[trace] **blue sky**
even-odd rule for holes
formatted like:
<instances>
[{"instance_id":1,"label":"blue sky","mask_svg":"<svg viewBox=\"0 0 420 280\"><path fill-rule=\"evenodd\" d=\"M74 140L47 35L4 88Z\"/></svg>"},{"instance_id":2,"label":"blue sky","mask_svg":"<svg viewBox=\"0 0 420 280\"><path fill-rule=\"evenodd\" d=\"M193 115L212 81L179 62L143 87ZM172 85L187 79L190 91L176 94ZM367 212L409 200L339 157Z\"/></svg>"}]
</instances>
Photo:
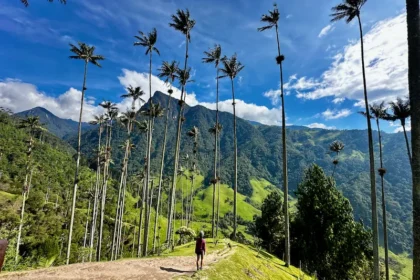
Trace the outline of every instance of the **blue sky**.
<instances>
[{"instance_id":1,"label":"blue sky","mask_svg":"<svg viewBox=\"0 0 420 280\"><path fill-rule=\"evenodd\" d=\"M191 35L189 66L193 69L195 83L190 84L187 89L189 103L193 105L200 104L214 109L215 95L215 68L201 63L203 52L217 43L222 45L223 53L229 56L236 52L245 67L236 81L236 96L238 100L238 115L244 118L272 125L278 124L280 120L278 97L278 68L274 61L277 52L274 29L261 33L257 32L261 15L272 8L273 1L234 0L230 1L210 0L181 0L177 1L157 0L105 0L101 1L71 0L65 5L39 0L32 0L29 7L25 8L18 0L0 0L0 65L0 102L15 111L25 110L35 106L43 106L59 116L77 119L82 79L83 62L67 59L70 54L68 44L80 41L97 46L97 53L106 56L101 69L89 65L87 87L87 101L85 121L99 111L97 104L103 100L110 100L120 103L121 109L128 104L119 98L127 85L138 85L147 90L148 57L144 55L144 49L132 46L138 31L149 32L154 26L158 31L158 42L156 46L162 55L154 57L153 68L154 74L163 60L183 60L185 49L184 36L169 27L170 18L177 8L183 9L188 8L196 23ZM282 51L286 58L284 66L287 124L344 129L364 129L367 123L357 112L363 109L362 99L359 35L357 25L341 23L329 24L330 8L340 2L336 0L297 0L278 2L281 15L280 26L280 36ZM365 32L368 87L371 102L389 101L399 96L407 96L407 55L404 4L401 0L369 0L363 9L362 18ZM227 80L221 82L220 98L222 110L231 111L231 97L230 84ZM153 77L153 89L164 89L164 85L157 77ZM385 122L384 130L392 132L400 129Z\"/></svg>"}]
</instances>

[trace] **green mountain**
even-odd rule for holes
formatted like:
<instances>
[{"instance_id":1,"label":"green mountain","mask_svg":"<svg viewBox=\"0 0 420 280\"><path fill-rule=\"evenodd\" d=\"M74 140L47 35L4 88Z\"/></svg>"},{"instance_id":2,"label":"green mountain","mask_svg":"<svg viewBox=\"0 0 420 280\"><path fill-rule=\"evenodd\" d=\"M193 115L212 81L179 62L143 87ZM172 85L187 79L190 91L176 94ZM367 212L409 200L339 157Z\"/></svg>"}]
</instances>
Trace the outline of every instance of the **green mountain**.
<instances>
[{"instance_id":1,"label":"green mountain","mask_svg":"<svg viewBox=\"0 0 420 280\"><path fill-rule=\"evenodd\" d=\"M63 119L56 116L49 111L44 108L40 107L35 107L35 108L17 113L16 116L23 118L30 116L40 116L40 121L48 130L48 131L61 138L65 138L77 134L78 128L78 123L70 119ZM88 130L92 126L86 123L82 123L82 130Z\"/></svg>"},{"instance_id":2,"label":"green mountain","mask_svg":"<svg viewBox=\"0 0 420 280\"><path fill-rule=\"evenodd\" d=\"M337 168L335 178L339 187L352 204L356 218L362 220L369 226L371 219L367 130L335 130L313 129L302 127L290 127L287 133L289 181L289 186L292 195L298 184L306 167L313 163L319 164L327 173L332 173L334 155L329 153L329 144L335 140L340 140L346 145L344 150L340 155L340 162ZM253 196L253 189L250 182L254 178L264 179L282 189L281 129L277 126L256 125L239 118L237 122L238 144L239 192L249 197ZM411 242L411 179L410 168L403 142L403 135L399 133L393 134L383 133L384 155L384 164L387 169L385 189L386 187L390 248L395 252L410 251ZM192 107L186 106L182 135L181 154L192 154L192 140L187 137L186 131L196 125L200 129L199 144L199 159L198 166L205 179L205 185L209 185L212 172L213 146L213 137L208 131L214 124L216 112L199 105ZM233 117L231 113L220 112L220 122L223 126L221 138L221 176L223 183L232 186L233 146ZM177 100L170 97L171 107L165 175L172 174L178 107ZM153 172L158 173L161 154L164 126L164 117L156 120L154 128L151 165ZM135 132L133 138L137 148L130 161L130 172L142 170L146 144L145 136ZM117 174L124 152L117 148L126 138L125 129L116 123L113 133L113 147L114 173ZM96 130L89 130L83 136L83 152L94 165L94 151L98 136ZM161 92L156 92L153 97L153 102L159 102L165 108L169 97ZM378 210L380 207L379 177L378 179ZM373 134L378 156L377 133ZM379 216L380 228L382 233L382 215ZM75 145L75 137L69 141ZM184 166L189 164L183 161Z\"/></svg>"}]
</instances>

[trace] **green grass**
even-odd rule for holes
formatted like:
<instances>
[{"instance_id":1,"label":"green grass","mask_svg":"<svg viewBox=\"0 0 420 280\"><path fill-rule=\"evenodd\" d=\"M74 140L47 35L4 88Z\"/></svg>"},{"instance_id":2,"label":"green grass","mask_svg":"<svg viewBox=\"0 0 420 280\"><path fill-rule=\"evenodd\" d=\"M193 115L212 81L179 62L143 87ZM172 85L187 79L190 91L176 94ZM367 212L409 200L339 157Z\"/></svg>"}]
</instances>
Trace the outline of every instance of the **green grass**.
<instances>
[{"instance_id":1,"label":"green grass","mask_svg":"<svg viewBox=\"0 0 420 280\"><path fill-rule=\"evenodd\" d=\"M212 264L204 270L196 273L192 278L195 279L251 279L276 279L280 280L313 279L299 270L299 269L292 266L286 268L284 262L274 256L263 251L257 252L257 250L251 247L229 241L232 245L232 249L226 248L221 249L220 245L213 249L219 256L226 257L213 264ZM185 248L187 254L191 254L191 249ZM181 256L184 252L182 248L177 254ZM186 279L191 277L180 277L180 279ZM208 244L212 241L208 240Z\"/></svg>"},{"instance_id":2,"label":"green grass","mask_svg":"<svg viewBox=\"0 0 420 280\"><path fill-rule=\"evenodd\" d=\"M413 261L407 254L403 254L397 255L391 252L389 252L390 264L390 279L393 279L394 274L400 277L395 279L399 279L404 280L408 279L412 279L412 271ZM380 257L384 259L384 250L381 246L380 251Z\"/></svg>"},{"instance_id":3,"label":"green grass","mask_svg":"<svg viewBox=\"0 0 420 280\"><path fill-rule=\"evenodd\" d=\"M256 205L261 205L266 197L276 188L271 183L264 179L260 179L254 178L250 180L251 185L253 189L253 193L250 199Z\"/></svg>"}]
</instances>

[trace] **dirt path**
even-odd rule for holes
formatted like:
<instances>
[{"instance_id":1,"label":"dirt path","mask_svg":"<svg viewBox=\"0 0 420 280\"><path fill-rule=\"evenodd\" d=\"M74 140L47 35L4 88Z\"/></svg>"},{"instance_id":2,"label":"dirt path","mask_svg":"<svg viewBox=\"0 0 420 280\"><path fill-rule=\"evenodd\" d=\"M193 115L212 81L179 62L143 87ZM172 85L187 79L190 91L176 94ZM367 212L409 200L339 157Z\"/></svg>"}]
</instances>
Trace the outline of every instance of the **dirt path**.
<instances>
[{"instance_id":1,"label":"dirt path","mask_svg":"<svg viewBox=\"0 0 420 280\"><path fill-rule=\"evenodd\" d=\"M181 257L165 257L159 258L137 259L108 262L92 263L74 264L70 265L24 272L15 272L1 275L0 280L20 280L49 279L66 280L81 279L85 280L98 279L104 280L119 279L129 280L140 279L157 280L170 279L177 276L190 276L194 274L196 270L195 263L195 256ZM208 266L230 255L233 252L224 250L223 251L211 254L205 257L205 265L204 270Z\"/></svg>"}]
</instances>

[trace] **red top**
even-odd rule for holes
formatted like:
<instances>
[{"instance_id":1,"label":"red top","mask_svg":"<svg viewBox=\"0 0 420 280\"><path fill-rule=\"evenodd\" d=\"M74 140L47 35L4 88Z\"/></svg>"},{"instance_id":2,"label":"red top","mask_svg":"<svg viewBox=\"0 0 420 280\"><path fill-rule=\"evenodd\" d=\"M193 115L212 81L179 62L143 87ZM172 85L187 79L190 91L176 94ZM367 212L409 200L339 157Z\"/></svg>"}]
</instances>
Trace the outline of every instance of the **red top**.
<instances>
[{"instance_id":1,"label":"red top","mask_svg":"<svg viewBox=\"0 0 420 280\"><path fill-rule=\"evenodd\" d=\"M199 238L198 238L196 242L196 246L195 250L197 254L200 253L205 253L206 251L206 243L205 239Z\"/></svg>"}]
</instances>

